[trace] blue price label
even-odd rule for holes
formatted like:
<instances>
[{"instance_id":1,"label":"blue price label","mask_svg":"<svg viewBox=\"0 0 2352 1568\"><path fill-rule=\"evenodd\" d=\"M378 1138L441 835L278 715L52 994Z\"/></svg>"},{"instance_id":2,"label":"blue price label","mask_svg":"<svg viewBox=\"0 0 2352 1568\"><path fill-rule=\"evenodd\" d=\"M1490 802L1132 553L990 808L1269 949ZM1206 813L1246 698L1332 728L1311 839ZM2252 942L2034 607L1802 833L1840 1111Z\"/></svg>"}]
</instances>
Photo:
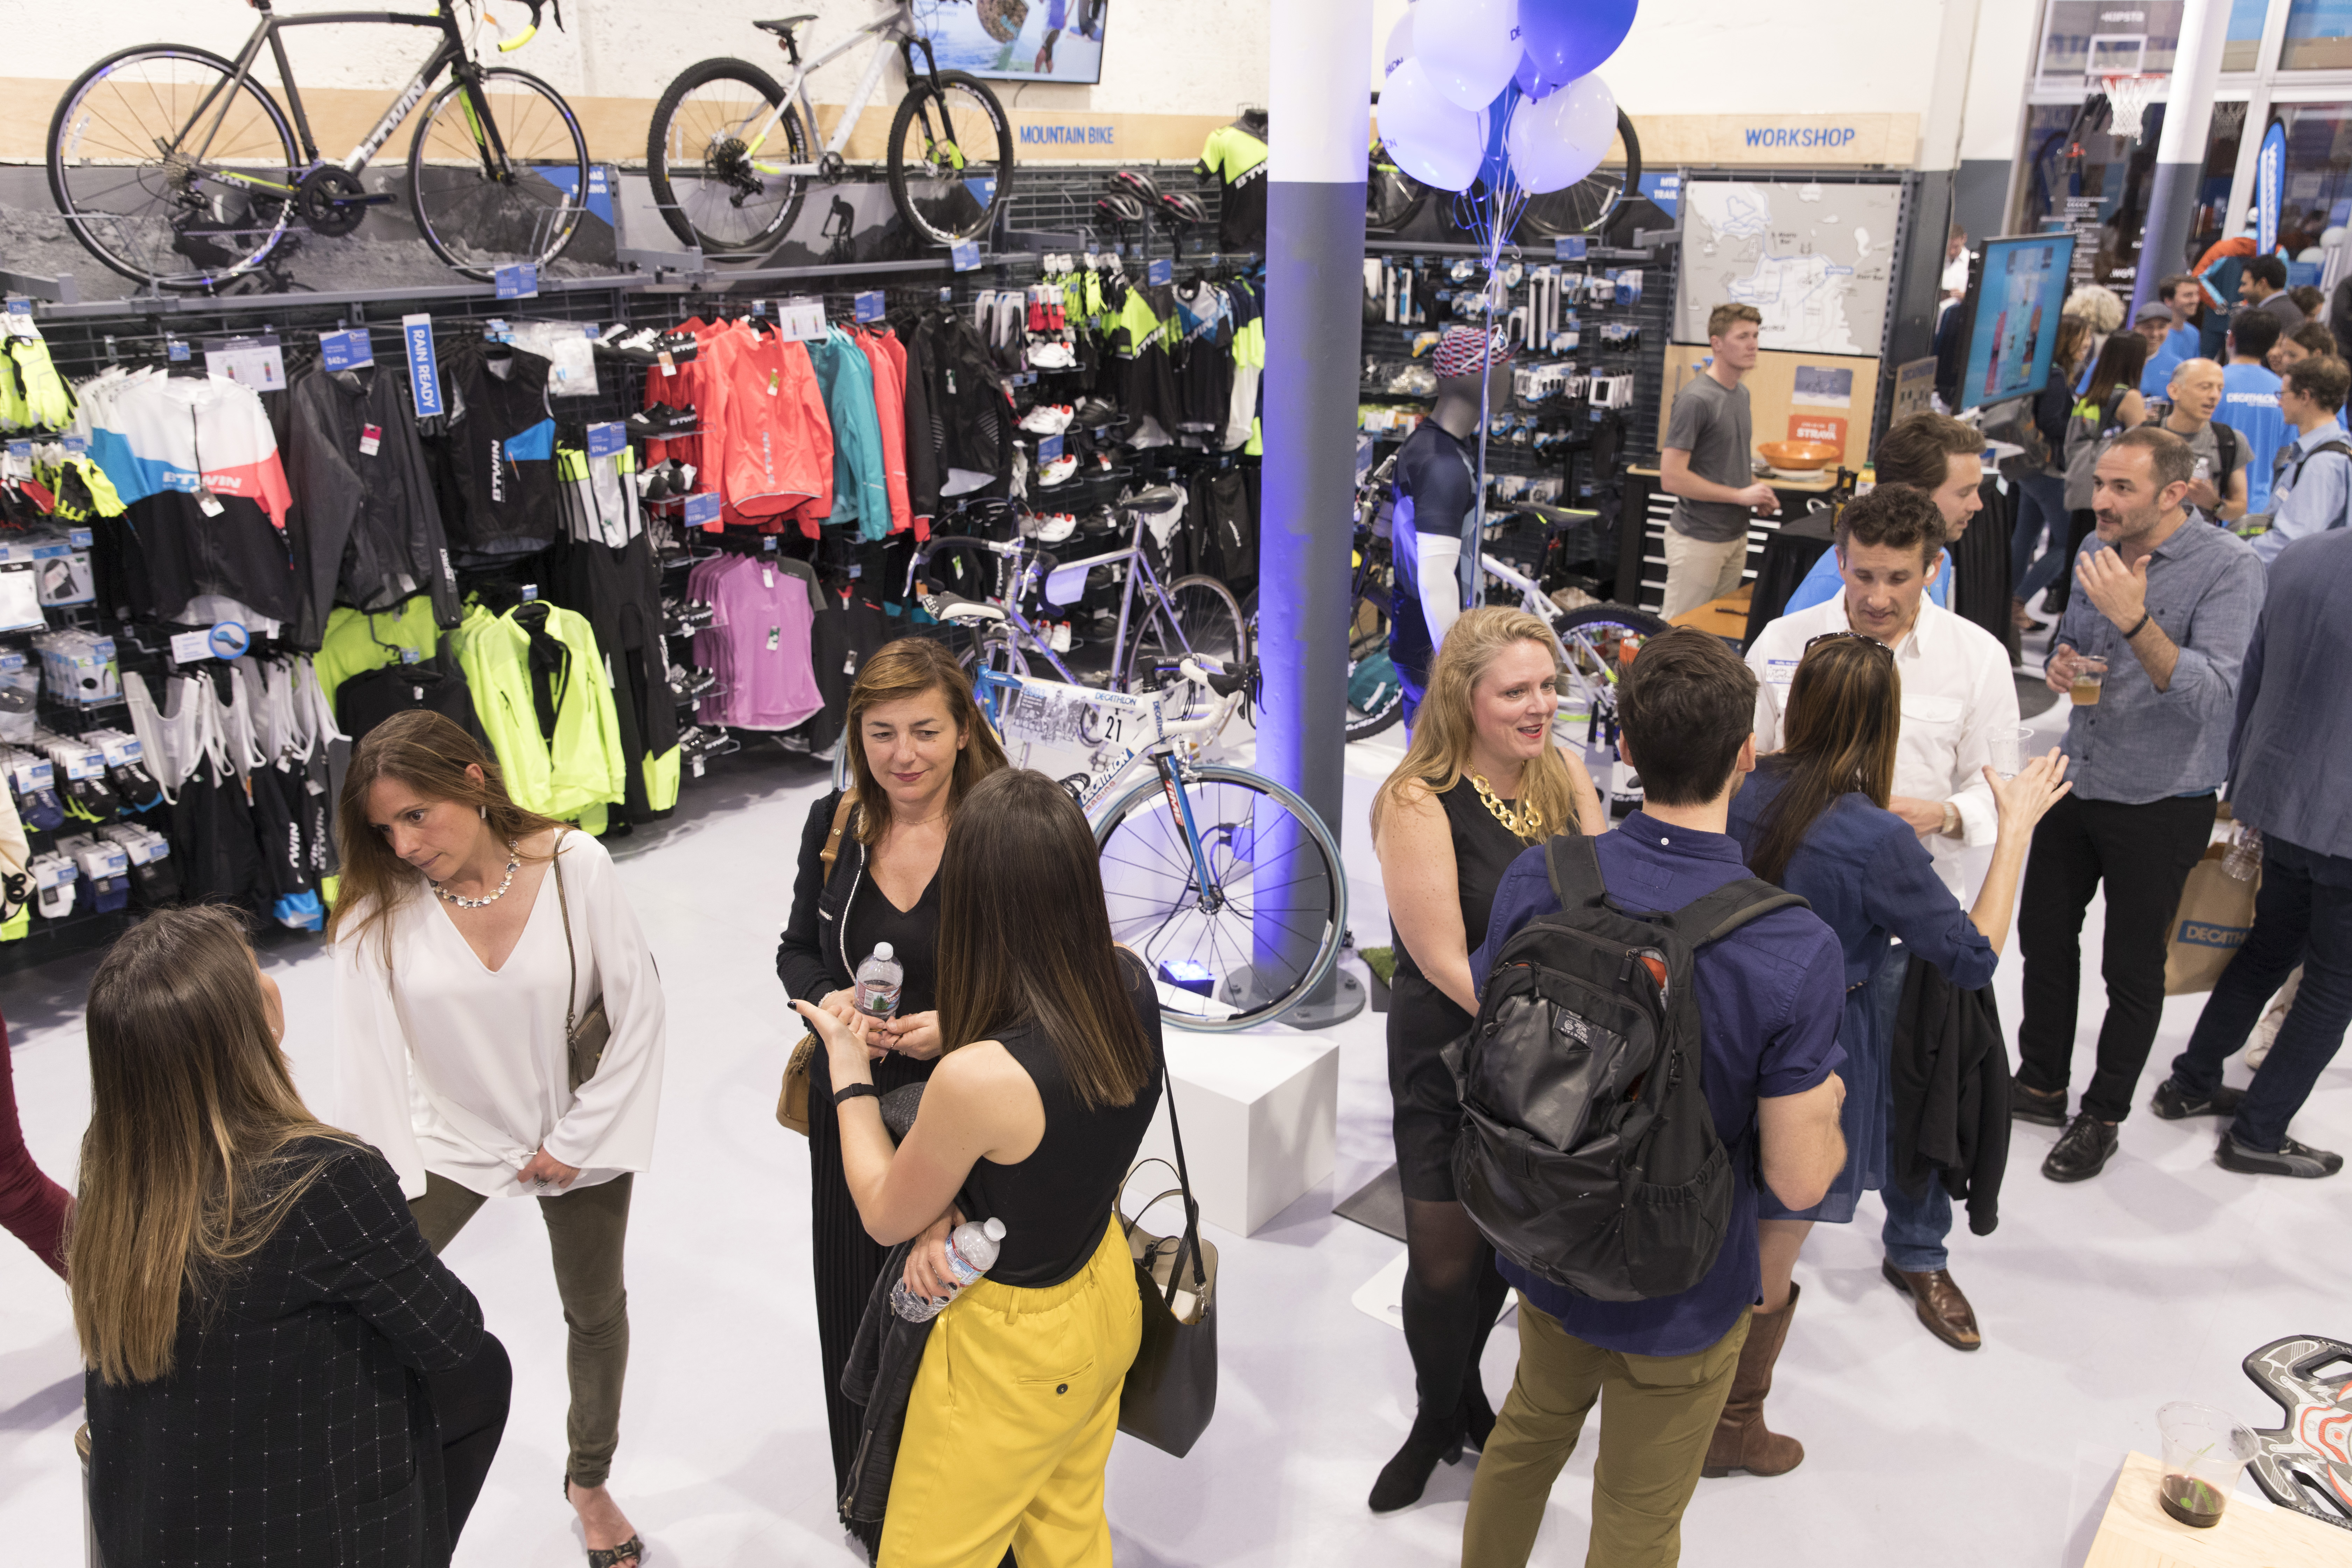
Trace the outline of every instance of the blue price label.
<instances>
[{"instance_id":1,"label":"blue price label","mask_svg":"<svg viewBox=\"0 0 2352 1568\"><path fill-rule=\"evenodd\" d=\"M414 411L419 418L440 417L446 412L438 381L437 360L430 314L421 313L403 316L403 336L409 371Z\"/></svg>"},{"instance_id":2,"label":"blue price label","mask_svg":"<svg viewBox=\"0 0 2352 1568\"><path fill-rule=\"evenodd\" d=\"M869 322L882 320L887 313L885 295L882 290L870 290L856 294L854 302L855 319L860 322Z\"/></svg>"},{"instance_id":3,"label":"blue price label","mask_svg":"<svg viewBox=\"0 0 2352 1568\"><path fill-rule=\"evenodd\" d=\"M1058 434L1041 436L1038 445L1038 455L1041 461L1050 461L1063 457L1064 437Z\"/></svg>"},{"instance_id":4,"label":"blue price label","mask_svg":"<svg viewBox=\"0 0 2352 1568\"><path fill-rule=\"evenodd\" d=\"M534 263L520 263L497 268L494 272L497 297L500 299L520 299L536 297L539 292L538 266Z\"/></svg>"},{"instance_id":5,"label":"blue price label","mask_svg":"<svg viewBox=\"0 0 2352 1568\"><path fill-rule=\"evenodd\" d=\"M33 454L33 443L29 440L16 440L8 443L7 449L9 456L14 458L29 461Z\"/></svg>"},{"instance_id":6,"label":"blue price label","mask_svg":"<svg viewBox=\"0 0 2352 1568\"><path fill-rule=\"evenodd\" d=\"M706 492L688 496L685 500L683 510L685 523L690 527L707 527L719 523L720 505L719 495Z\"/></svg>"},{"instance_id":7,"label":"blue price label","mask_svg":"<svg viewBox=\"0 0 2352 1568\"><path fill-rule=\"evenodd\" d=\"M191 360L190 345L183 340L167 338L166 342L167 359L173 363L185 363Z\"/></svg>"},{"instance_id":8,"label":"blue price label","mask_svg":"<svg viewBox=\"0 0 2352 1568\"><path fill-rule=\"evenodd\" d=\"M322 365L331 372L372 366L373 363L370 335L364 328L320 333L320 340Z\"/></svg>"},{"instance_id":9,"label":"blue price label","mask_svg":"<svg viewBox=\"0 0 2352 1568\"><path fill-rule=\"evenodd\" d=\"M625 425L618 422L591 424L587 428L586 438L587 452L591 458L607 458L616 456L627 446L627 434Z\"/></svg>"},{"instance_id":10,"label":"blue price label","mask_svg":"<svg viewBox=\"0 0 2352 1568\"><path fill-rule=\"evenodd\" d=\"M1160 258L1150 262L1147 268L1147 281L1152 285L1171 285L1173 279L1172 260Z\"/></svg>"},{"instance_id":11,"label":"blue price label","mask_svg":"<svg viewBox=\"0 0 2352 1568\"><path fill-rule=\"evenodd\" d=\"M1588 237L1581 236L1561 236L1555 238L1555 259L1565 261L1584 261L1588 257Z\"/></svg>"},{"instance_id":12,"label":"blue price label","mask_svg":"<svg viewBox=\"0 0 2352 1568\"><path fill-rule=\"evenodd\" d=\"M980 264L980 253L976 242L965 240L954 243L950 248L950 258L953 269L960 272L975 269Z\"/></svg>"},{"instance_id":13,"label":"blue price label","mask_svg":"<svg viewBox=\"0 0 2352 1568\"><path fill-rule=\"evenodd\" d=\"M6 298L5 304L7 313L29 317L32 312L32 301L29 297L20 296L14 296Z\"/></svg>"}]
</instances>

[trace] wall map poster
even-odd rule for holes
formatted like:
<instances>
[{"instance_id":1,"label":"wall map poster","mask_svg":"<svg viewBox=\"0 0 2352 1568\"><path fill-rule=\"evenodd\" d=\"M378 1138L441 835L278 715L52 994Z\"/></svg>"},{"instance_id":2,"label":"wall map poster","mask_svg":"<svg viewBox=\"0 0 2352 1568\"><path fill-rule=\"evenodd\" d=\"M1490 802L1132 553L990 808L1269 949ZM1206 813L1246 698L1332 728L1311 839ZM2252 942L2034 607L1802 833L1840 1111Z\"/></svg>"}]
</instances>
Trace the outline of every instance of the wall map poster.
<instances>
[{"instance_id":1,"label":"wall map poster","mask_svg":"<svg viewBox=\"0 0 2352 1568\"><path fill-rule=\"evenodd\" d=\"M1709 312L1726 302L1754 305L1762 315L1762 348L1819 353L1874 356L1881 352L1893 283L1902 193L1900 185L1691 180L1685 184L1675 341L1704 344Z\"/></svg>"}]
</instances>

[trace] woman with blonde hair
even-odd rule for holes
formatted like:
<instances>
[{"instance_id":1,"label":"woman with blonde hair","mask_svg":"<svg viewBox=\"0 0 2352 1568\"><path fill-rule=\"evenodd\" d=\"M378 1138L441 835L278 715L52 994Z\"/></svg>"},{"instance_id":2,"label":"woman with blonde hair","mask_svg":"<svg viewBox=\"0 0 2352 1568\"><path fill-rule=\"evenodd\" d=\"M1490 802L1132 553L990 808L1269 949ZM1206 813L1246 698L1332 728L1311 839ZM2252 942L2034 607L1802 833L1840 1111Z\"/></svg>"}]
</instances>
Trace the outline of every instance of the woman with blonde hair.
<instances>
[{"instance_id":1,"label":"woman with blonde hair","mask_svg":"<svg viewBox=\"0 0 2352 1568\"><path fill-rule=\"evenodd\" d=\"M903 638L886 645L865 662L852 686L844 729L852 782L812 805L802 837L792 913L778 947L777 970L790 1000L811 1002L845 1023L856 970L880 942L888 942L904 973L898 1012L866 1034L874 1081L885 1092L929 1079L942 1050L936 983L940 939L940 859L955 812L975 784L1007 765L1003 749L975 704L968 677L943 646L929 639ZM829 1063L822 1051L810 1062L809 1127L812 1196L812 1258L822 1376L838 1499L860 1431L861 1409L840 1393L840 1381L865 1305L887 1254L860 1222L844 1177ZM879 1543L870 1529L862 1539L870 1552Z\"/></svg>"},{"instance_id":2,"label":"woman with blonde hair","mask_svg":"<svg viewBox=\"0 0 2352 1568\"><path fill-rule=\"evenodd\" d=\"M650 1168L662 1073L665 1005L653 959L604 849L594 838L517 806L482 746L445 716L418 710L385 720L358 744L345 779L336 820L343 887L328 931L334 955L342 1124L383 1151L398 1174L426 1242L440 1253L489 1198L538 1198L569 1332L570 1406L564 1495L580 1517L590 1568L636 1568L645 1548L604 1484L616 1445L629 1338L623 1260L634 1174Z\"/></svg>"},{"instance_id":3,"label":"woman with blonde hair","mask_svg":"<svg viewBox=\"0 0 2352 1568\"><path fill-rule=\"evenodd\" d=\"M1466 612L1448 630L1435 658L1407 753L1373 799L1370 824L1391 917L1395 971L1386 1028L1395 1137L1410 1253L1402 1301L1406 1342L1415 1367L1418 1411L1406 1442L1382 1470L1369 1500L1375 1512L1403 1508L1418 1499L1438 1460L1455 1461L1465 1442L1481 1446L1495 1421L1477 1373L1479 1355L1507 1292L1489 1247L1454 1195L1450 1154L1462 1108L1440 1049L1471 1026L1476 1005L1468 953L1483 942L1494 896L1504 872L1523 849L1558 834L1599 833L1607 826L1599 798L1581 762L1552 742L1560 674L1549 628L1531 614L1487 605Z\"/></svg>"},{"instance_id":4,"label":"woman with blonde hair","mask_svg":"<svg viewBox=\"0 0 2352 1568\"><path fill-rule=\"evenodd\" d=\"M509 1393L509 1365L473 1296L427 1249L386 1161L354 1138L311 1117L279 1052L283 1007L233 916L214 906L155 912L115 942L92 980L86 1010L92 1096L68 1258L75 1328L87 1365L90 1516L110 1568L170 1564L446 1565L499 1442Z\"/></svg>"}]
</instances>

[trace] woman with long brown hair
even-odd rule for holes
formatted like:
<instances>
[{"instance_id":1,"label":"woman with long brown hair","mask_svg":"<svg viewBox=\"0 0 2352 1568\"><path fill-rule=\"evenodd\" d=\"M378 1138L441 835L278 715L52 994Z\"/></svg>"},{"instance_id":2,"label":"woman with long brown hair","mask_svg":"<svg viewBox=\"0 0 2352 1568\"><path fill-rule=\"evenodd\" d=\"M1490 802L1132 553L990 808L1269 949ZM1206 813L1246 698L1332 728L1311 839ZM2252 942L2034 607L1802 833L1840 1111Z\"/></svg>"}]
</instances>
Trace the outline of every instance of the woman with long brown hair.
<instances>
[{"instance_id":1,"label":"woman with long brown hair","mask_svg":"<svg viewBox=\"0 0 2352 1568\"><path fill-rule=\"evenodd\" d=\"M650 1168L664 1059L665 1002L652 956L604 849L595 839L517 806L481 745L445 716L422 710L396 715L371 731L353 752L335 820L343 885L328 932L333 948L341 1096L338 1121L383 1152L400 1178L425 1241L440 1253L489 1198L538 1198L569 1330L566 1498L580 1517L591 1568L635 1568L644 1547L604 1484L616 1446L629 1335L623 1260L634 1174ZM593 1060L573 1042L602 1014L607 1037Z\"/></svg>"},{"instance_id":2,"label":"woman with long brown hair","mask_svg":"<svg viewBox=\"0 0 2352 1568\"><path fill-rule=\"evenodd\" d=\"M2000 817L1992 861L1973 907L1963 912L1915 831L1889 808L1902 714L1901 680L1891 648L1857 632L1829 632L1808 644L1790 687L1781 750L1763 757L1731 805L1729 826L1754 874L1804 897L1843 944L1848 984L1838 1040L1846 1056L1843 1126L1849 1159L1824 1198L1808 1210L1790 1211L1764 1188L1759 1194L1761 1296L1705 1473L1782 1474L1802 1459L1802 1446L1765 1427L1761 1406L1798 1299L1790 1272L1813 1223L1849 1223L1863 1194L1887 1184L1892 1006L1882 1005L1879 986L1899 984L1908 963L1889 963L1890 938L1965 990L1990 984L2011 923L2016 890L2035 823L2067 789L2064 759L2055 752L2031 760L2010 780L1987 770Z\"/></svg>"},{"instance_id":3,"label":"woman with long brown hair","mask_svg":"<svg viewBox=\"0 0 2352 1568\"><path fill-rule=\"evenodd\" d=\"M903 1276L911 1291L936 1298L950 1281L936 1225L963 1216L1003 1222L1000 1255L986 1277L964 1288L937 1319L924 1347L893 1472L878 1559L892 1568L995 1568L1008 1547L1031 1568L1110 1563L1111 1540L1103 1508L1104 1477L1125 1376L1140 1343L1141 1308L1129 1247L1114 1212L1118 1189L1160 1099L1162 1070L1157 993L1144 963L1113 945L1095 839L1081 811L1058 784L1035 771L1003 769L977 783L958 810L942 851L938 1000L943 1053L904 1142L894 1150L869 1069L869 1024L803 1000L795 1004L826 1047L846 1185L867 1233L887 1245L918 1238Z\"/></svg>"},{"instance_id":4,"label":"woman with long brown hair","mask_svg":"<svg viewBox=\"0 0 2352 1568\"><path fill-rule=\"evenodd\" d=\"M116 942L92 980L86 1010L92 1096L68 1258L75 1328L87 1365L91 1518L110 1568L170 1563L332 1568L361 1562L408 1568L446 1563L499 1442L507 1411L510 1370L473 1296L427 1249L386 1161L354 1138L311 1117L279 1052L283 1006L230 913L205 906L156 912Z\"/></svg>"},{"instance_id":5,"label":"woman with long brown hair","mask_svg":"<svg viewBox=\"0 0 2352 1568\"><path fill-rule=\"evenodd\" d=\"M906 637L887 644L866 661L852 686L841 743L849 748L850 786L814 802L803 826L792 915L779 944L777 968L789 999L809 1001L847 1021L856 969L880 943L888 942L903 973L898 1011L868 1034L873 1079L885 1092L929 1078L943 1048L936 983L941 927L940 862L955 812L977 783L1006 765L1003 751L974 702L968 677L941 644ZM821 1051L810 1064L809 1129L812 1188L812 1257L823 1384L838 1498L853 1456L862 1416L838 1386L861 1315L887 1252L862 1226L843 1176L828 1060Z\"/></svg>"},{"instance_id":6,"label":"woman with long brown hair","mask_svg":"<svg viewBox=\"0 0 2352 1568\"><path fill-rule=\"evenodd\" d=\"M1369 1499L1375 1512L1402 1508L1419 1499L1435 1465L1483 1443L1495 1420L1477 1373L1478 1358L1507 1290L1487 1245L1454 1195L1450 1154L1462 1108L1440 1049L1469 1028L1478 1002L1470 978L1469 952L1484 941L1494 896L1504 872L1523 849L1560 833L1601 833L1607 822L1583 763L1552 742L1560 670L1547 626L1524 611L1486 605L1465 613L1448 629L1433 661L1407 753L1373 799L1370 825L1391 918L1395 968L1387 1027L1389 1070L1410 1258L1402 1299L1405 1337L1415 1367L1418 1411L1406 1442L1382 1470Z\"/></svg>"}]
</instances>

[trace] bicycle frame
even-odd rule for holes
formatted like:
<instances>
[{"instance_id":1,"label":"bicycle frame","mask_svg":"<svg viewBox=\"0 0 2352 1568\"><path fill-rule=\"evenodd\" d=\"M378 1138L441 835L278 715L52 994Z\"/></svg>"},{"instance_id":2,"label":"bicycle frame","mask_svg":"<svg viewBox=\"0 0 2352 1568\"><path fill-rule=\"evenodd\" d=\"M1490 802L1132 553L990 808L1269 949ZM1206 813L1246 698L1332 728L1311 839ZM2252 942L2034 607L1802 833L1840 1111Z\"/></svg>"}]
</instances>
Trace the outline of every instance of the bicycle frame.
<instances>
[{"instance_id":1,"label":"bicycle frame","mask_svg":"<svg viewBox=\"0 0 2352 1568\"><path fill-rule=\"evenodd\" d=\"M838 158L878 87L894 41L905 58L909 79L915 76L914 51L921 47L929 74L936 78L936 63L928 40L914 31L913 0L890 0L884 14L860 25L805 59L794 58L789 78L780 84L779 101L754 133L745 139L745 153L753 169L763 175L813 177L825 173L823 160ZM835 130L822 150L819 162L793 163L761 161L756 154L781 124L783 115L797 100L805 126L814 139L818 122L806 86L810 74L855 49L870 35L876 45L858 84L844 108Z\"/></svg>"},{"instance_id":2,"label":"bicycle frame","mask_svg":"<svg viewBox=\"0 0 2352 1568\"><path fill-rule=\"evenodd\" d=\"M286 28L334 24L401 26L434 28L443 35L433 55L400 91L375 126L339 165L352 175L363 169L427 95L446 69L467 84L468 110L488 174L497 177L506 166L506 153L497 127L478 93L478 68L470 60L455 13L445 4L435 15L352 11L279 16L269 10L268 0L254 0L263 17L235 60L232 75L202 100L167 153L184 151L208 113L213 119L190 154L191 162L209 177L290 196L299 180L279 181L204 164L204 156L224 123L238 88L245 83L265 46L272 56L306 162L302 175L324 165L280 37ZM535 27L501 48L512 48L528 39Z\"/></svg>"}]
</instances>

